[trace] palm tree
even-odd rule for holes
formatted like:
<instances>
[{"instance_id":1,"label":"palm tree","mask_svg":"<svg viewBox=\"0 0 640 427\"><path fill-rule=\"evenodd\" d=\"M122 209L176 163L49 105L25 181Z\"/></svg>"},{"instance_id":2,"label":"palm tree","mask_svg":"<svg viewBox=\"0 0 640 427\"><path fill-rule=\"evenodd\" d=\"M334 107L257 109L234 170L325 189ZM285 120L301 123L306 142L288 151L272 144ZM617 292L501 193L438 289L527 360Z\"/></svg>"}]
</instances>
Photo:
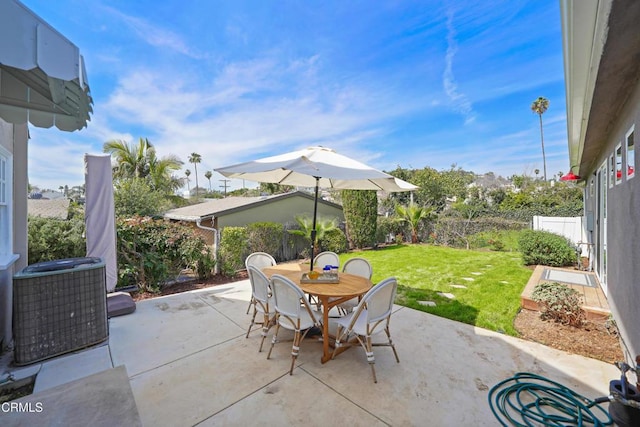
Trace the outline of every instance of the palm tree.
<instances>
[{"instance_id":1,"label":"palm tree","mask_svg":"<svg viewBox=\"0 0 640 427\"><path fill-rule=\"evenodd\" d=\"M186 179L188 188L189 196L190 194L189 177L191 173L192 172L188 169L186 169L185 171Z\"/></svg>"},{"instance_id":2,"label":"palm tree","mask_svg":"<svg viewBox=\"0 0 640 427\"><path fill-rule=\"evenodd\" d=\"M182 186L181 181L171 173L178 170L182 167L183 163L177 156L173 155L165 156L161 158L157 158L155 147L151 144L147 138L140 138L138 145L134 145L121 140L114 140L106 142L103 147L103 151L110 154L114 157L115 163L113 167L113 175L115 179L143 178L147 180L150 186L155 190L171 193Z\"/></svg>"},{"instance_id":3,"label":"palm tree","mask_svg":"<svg viewBox=\"0 0 640 427\"><path fill-rule=\"evenodd\" d=\"M310 256L315 257L319 252L320 248L318 242L322 240L327 232L336 228L337 228L335 220L329 219L318 218L316 222L316 238L314 243L315 253ZM300 229L288 230L289 234L299 235L309 242L311 242L311 238L313 227L313 220L307 216L295 216L295 219Z\"/></svg>"},{"instance_id":4,"label":"palm tree","mask_svg":"<svg viewBox=\"0 0 640 427\"><path fill-rule=\"evenodd\" d=\"M196 183L196 189L195 187L196 193L196 198L198 195L198 188L199 184L198 183L197 164L201 162L201 155L197 153L193 152L189 157L188 161L194 164L194 171Z\"/></svg>"},{"instance_id":5,"label":"palm tree","mask_svg":"<svg viewBox=\"0 0 640 427\"><path fill-rule=\"evenodd\" d=\"M130 144L122 140L113 140L106 142L103 146L103 152L113 155L116 164L113 168L113 175L115 179L128 178L142 178L148 175L148 164L147 151L154 148L147 138L140 138L138 145Z\"/></svg>"},{"instance_id":6,"label":"palm tree","mask_svg":"<svg viewBox=\"0 0 640 427\"><path fill-rule=\"evenodd\" d=\"M547 181L546 162L545 152L544 147L543 128L542 119L542 115L548 110L549 103L548 99L542 97L538 97L531 105L531 110L535 113L539 115L540 125L541 141L543 160L543 174L545 182Z\"/></svg>"},{"instance_id":7,"label":"palm tree","mask_svg":"<svg viewBox=\"0 0 640 427\"><path fill-rule=\"evenodd\" d=\"M211 181L210 181L212 176L212 172L210 171L206 171L204 175L205 177L209 182L209 186L210 192L212 192L211 185Z\"/></svg>"},{"instance_id":8,"label":"palm tree","mask_svg":"<svg viewBox=\"0 0 640 427\"><path fill-rule=\"evenodd\" d=\"M397 205L395 209L396 210L397 220L399 222L408 224L411 230L411 235L412 243L418 243L418 229L422 221L430 217L433 209L419 206L412 203L407 206Z\"/></svg>"}]
</instances>

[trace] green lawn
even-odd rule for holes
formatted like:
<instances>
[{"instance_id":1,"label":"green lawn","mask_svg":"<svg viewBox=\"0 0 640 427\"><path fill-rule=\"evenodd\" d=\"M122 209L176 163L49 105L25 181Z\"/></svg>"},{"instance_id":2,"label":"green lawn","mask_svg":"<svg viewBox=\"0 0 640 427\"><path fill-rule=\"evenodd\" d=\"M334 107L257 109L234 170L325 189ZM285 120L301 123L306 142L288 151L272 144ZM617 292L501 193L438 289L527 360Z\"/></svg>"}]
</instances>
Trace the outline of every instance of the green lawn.
<instances>
[{"instance_id":1,"label":"green lawn","mask_svg":"<svg viewBox=\"0 0 640 427\"><path fill-rule=\"evenodd\" d=\"M347 253L340 256L341 264L351 257L364 257L372 264L374 273L372 280L376 283L388 277L395 276L399 284L396 303L454 320L515 336L518 336L512 324L520 305L520 296L532 272L523 266L519 252L501 252L466 250L426 245L400 245L373 250ZM423 305L417 301L432 301L436 303L435 308ZM453 294L453 299L438 295L438 292Z\"/></svg>"}]
</instances>

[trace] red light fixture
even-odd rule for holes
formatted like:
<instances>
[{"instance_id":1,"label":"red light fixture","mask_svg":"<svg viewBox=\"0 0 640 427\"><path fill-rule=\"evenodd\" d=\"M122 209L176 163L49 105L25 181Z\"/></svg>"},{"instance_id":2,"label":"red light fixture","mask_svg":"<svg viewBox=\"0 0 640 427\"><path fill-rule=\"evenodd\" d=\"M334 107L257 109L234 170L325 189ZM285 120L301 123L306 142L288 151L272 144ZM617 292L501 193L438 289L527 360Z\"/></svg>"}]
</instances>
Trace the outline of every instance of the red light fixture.
<instances>
[{"instance_id":1,"label":"red light fixture","mask_svg":"<svg viewBox=\"0 0 640 427\"><path fill-rule=\"evenodd\" d=\"M560 178L561 181L577 181L581 179L581 177L577 175L576 175L570 170L569 172L561 177Z\"/></svg>"}]
</instances>

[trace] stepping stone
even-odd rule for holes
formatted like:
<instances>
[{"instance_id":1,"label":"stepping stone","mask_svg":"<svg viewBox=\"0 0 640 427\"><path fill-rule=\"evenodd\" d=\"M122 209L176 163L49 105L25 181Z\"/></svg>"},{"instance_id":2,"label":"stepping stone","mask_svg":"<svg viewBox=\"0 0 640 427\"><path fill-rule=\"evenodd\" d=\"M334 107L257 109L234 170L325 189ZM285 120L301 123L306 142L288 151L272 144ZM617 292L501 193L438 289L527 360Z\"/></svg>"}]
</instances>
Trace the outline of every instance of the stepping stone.
<instances>
[{"instance_id":1,"label":"stepping stone","mask_svg":"<svg viewBox=\"0 0 640 427\"><path fill-rule=\"evenodd\" d=\"M436 305L437 304L433 301L418 301L419 304L424 306L435 307Z\"/></svg>"},{"instance_id":2,"label":"stepping stone","mask_svg":"<svg viewBox=\"0 0 640 427\"><path fill-rule=\"evenodd\" d=\"M455 299L455 295L451 294L452 293L438 292L437 294L443 297L445 297L449 299Z\"/></svg>"},{"instance_id":3,"label":"stepping stone","mask_svg":"<svg viewBox=\"0 0 640 427\"><path fill-rule=\"evenodd\" d=\"M451 287L459 289L467 289L467 287L463 285L456 284L452 284Z\"/></svg>"},{"instance_id":4,"label":"stepping stone","mask_svg":"<svg viewBox=\"0 0 640 427\"><path fill-rule=\"evenodd\" d=\"M465 277L464 279L463 277L463 280L468 281L475 281L475 279L473 278L469 278Z\"/></svg>"},{"instance_id":5,"label":"stepping stone","mask_svg":"<svg viewBox=\"0 0 640 427\"><path fill-rule=\"evenodd\" d=\"M482 275L482 273L480 272L471 272L472 275Z\"/></svg>"}]
</instances>

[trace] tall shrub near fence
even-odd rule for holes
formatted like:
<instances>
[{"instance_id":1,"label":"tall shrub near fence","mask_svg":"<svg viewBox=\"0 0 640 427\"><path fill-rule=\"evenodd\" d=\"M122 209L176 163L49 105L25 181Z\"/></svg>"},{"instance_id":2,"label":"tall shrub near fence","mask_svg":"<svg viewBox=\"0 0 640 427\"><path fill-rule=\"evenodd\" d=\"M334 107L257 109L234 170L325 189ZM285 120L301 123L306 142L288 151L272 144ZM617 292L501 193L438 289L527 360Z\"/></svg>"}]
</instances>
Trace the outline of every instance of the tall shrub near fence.
<instances>
[{"instance_id":1,"label":"tall shrub near fence","mask_svg":"<svg viewBox=\"0 0 640 427\"><path fill-rule=\"evenodd\" d=\"M246 230L248 242L248 250L250 253L257 252L265 252L277 258L282 242L284 227L282 224L273 222L258 222L246 225Z\"/></svg>"},{"instance_id":2,"label":"tall shrub near fence","mask_svg":"<svg viewBox=\"0 0 640 427\"><path fill-rule=\"evenodd\" d=\"M377 194L375 190L343 190L341 194L342 196L343 208L346 224L346 234L350 245L355 248L362 248L375 246L376 240L377 219L378 215L377 209L378 205Z\"/></svg>"},{"instance_id":3,"label":"tall shrub near fence","mask_svg":"<svg viewBox=\"0 0 640 427\"><path fill-rule=\"evenodd\" d=\"M248 243L248 235L246 227L226 227L222 229L219 253L220 267L223 275L234 277L236 272L245 268L244 262L250 251Z\"/></svg>"}]
</instances>

